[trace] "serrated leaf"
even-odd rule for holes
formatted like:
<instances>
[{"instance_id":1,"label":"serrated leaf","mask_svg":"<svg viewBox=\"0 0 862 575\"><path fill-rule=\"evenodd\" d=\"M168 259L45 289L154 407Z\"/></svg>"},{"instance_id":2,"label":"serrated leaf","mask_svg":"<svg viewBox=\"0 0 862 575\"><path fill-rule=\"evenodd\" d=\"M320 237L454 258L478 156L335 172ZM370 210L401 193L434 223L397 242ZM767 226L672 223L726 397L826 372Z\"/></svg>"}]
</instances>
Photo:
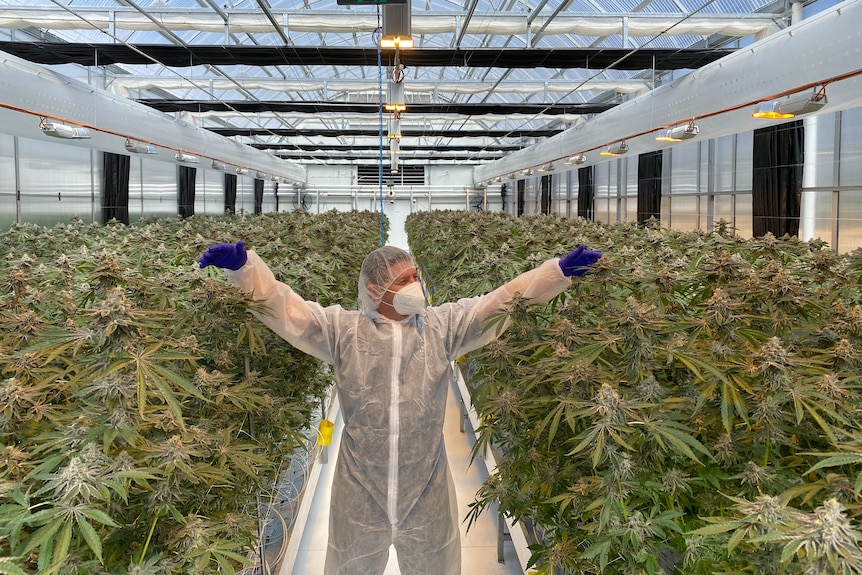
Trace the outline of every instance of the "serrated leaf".
<instances>
[{"instance_id":1,"label":"serrated leaf","mask_svg":"<svg viewBox=\"0 0 862 575\"><path fill-rule=\"evenodd\" d=\"M77 515L76 520L81 534L85 541L101 564L103 563L102 552L102 542L96 531L90 523L81 515Z\"/></svg>"}]
</instances>

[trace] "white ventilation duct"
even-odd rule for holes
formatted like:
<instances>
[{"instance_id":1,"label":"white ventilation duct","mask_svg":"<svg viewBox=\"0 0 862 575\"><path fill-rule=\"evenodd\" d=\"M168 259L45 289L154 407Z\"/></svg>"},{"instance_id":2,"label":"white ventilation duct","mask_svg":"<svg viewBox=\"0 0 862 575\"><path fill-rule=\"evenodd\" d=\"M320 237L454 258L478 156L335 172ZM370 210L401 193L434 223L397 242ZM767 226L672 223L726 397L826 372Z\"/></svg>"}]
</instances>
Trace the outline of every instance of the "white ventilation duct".
<instances>
[{"instance_id":1,"label":"white ventilation duct","mask_svg":"<svg viewBox=\"0 0 862 575\"><path fill-rule=\"evenodd\" d=\"M38 140L44 136L40 129L40 121L72 126L89 130L91 138L84 140L66 139L63 143L122 154L128 153L125 143L133 140L143 145L156 145L156 153L148 157L163 161L176 162L178 153L183 158L194 155L199 159L213 160L227 164L246 166L253 170L303 182L307 180L305 168L214 133L127 99L115 95L0 51L0 133Z\"/></svg>"},{"instance_id":2,"label":"white ventilation duct","mask_svg":"<svg viewBox=\"0 0 862 575\"><path fill-rule=\"evenodd\" d=\"M862 1L841 3L801 22L688 74L671 83L595 116L577 126L528 148L512 153L507 158L474 168L474 181L480 182L552 161L561 161L575 154L586 152L588 165L599 162L598 148L625 139L631 156L669 146L654 140L659 128L687 123L694 117L700 131L696 139L709 139L742 132L769 125L770 121L751 118L755 103L785 92L835 79L827 88L828 103L820 113L829 113L848 108L862 106L862 42Z\"/></svg>"},{"instance_id":3,"label":"white ventilation duct","mask_svg":"<svg viewBox=\"0 0 862 575\"><path fill-rule=\"evenodd\" d=\"M21 29L32 27L55 30L108 29L136 31L185 30L221 33L227 28L231 33L264 34L273 32L272 24L263 13L230 13L227 23L217 14L209 10L181 9L149 10L152 19L136 11L124 11L119 8L76 7L70 8L83 17L65 11L38 9L17 9L0 11L0 28ZM767 15L743 15L692 17L680 22L680 15L610 15L606 16L561 14L552 19L544 29L547 18L537 17L528 25L532 34L542 30L543 35L567 34L591 36L605 36L626 34L631 37L649 37L662 33L666 35L722 35L740 37L771 32L778 28L774 20ZM319 33L371 33L378 27L376 13L369 11L315 11L287 12L272 10L275 20L284 23L283 29L288 32ZM526 35L528 14L475 13L469 21L466 34ZM434 34L460 33L464 14L418 14L412 14L412 32L414 36Z\"/></svg>"}]
</instances>

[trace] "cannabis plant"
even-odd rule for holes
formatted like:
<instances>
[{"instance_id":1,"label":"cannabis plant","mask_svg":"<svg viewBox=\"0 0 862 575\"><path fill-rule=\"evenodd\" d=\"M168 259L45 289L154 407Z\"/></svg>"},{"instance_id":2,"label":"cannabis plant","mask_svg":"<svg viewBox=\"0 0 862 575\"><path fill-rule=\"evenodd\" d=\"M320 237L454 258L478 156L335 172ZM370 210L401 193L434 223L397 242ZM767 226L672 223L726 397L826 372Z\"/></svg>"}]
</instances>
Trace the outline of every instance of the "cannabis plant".
<instances>
[{"instance_id":1,"label":"cannabis plant","mask_svg":"<svg viewBox=\"0 0 862 575\"><path fill-rule=\"evenodd\" d=\"M78 220L52 229L17 224L2 237L7 252L0 280L0 573L77 574L148 574L233 573L246 563L259 538L257 495L271 491L291 454L307 448L306 429L329 381L318 361L293 349L249 314L258 305L230 285L219 270L198 268L197 259L210 243L243 239L273 265L277 274L307 299L350 305L356 300L356 274L362 257L377 245L379 222L371 213L334 213L317 216L298 213L248 217L200 218L146 221L137 226L87 225Z\"/></svg>"},{"instance_id":2,"label":"cannabis plant","mask_svg":"<svg viewBox=\"0 0 862 575\"><path fill-rule=\"evenodd\" d=\"M466 358L475 406L482 420L477 451L491 446L500 455L498 468L477 494L469 519L494 505L511 520L536 526L532 565L548 573L860 573L859 529L862 462L859 422L862 321L861 254L839 257L822 242L770 237L744 241L723 227L714 233L678 232L660 228L657 222L608 226L553 216L509 217L502 214L433 213L413 214L407 222L411 245L440 302L482 293L550 257L561 256L581 242L606 253L593 272L575 280L571 289L546 306L527 307L517 298L488 327L511 324L501 339Z\"/></svg>"}]
</instances>

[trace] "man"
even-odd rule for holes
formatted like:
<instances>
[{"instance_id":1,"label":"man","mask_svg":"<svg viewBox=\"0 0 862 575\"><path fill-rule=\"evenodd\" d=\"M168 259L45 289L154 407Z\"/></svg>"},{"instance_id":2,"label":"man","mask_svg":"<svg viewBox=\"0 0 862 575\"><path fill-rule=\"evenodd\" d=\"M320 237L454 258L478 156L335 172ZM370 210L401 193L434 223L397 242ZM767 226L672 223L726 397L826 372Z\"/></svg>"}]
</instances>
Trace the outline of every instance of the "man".
<instances>
[{"instance_id":1,"label":"man","mask_svg":"<svg viewBox=\"0 0 862 575\"><path fill-rule=\"evenodd\" d=\"M414 262L406 251L387 245L368 254L361 265L359 285L360 312L306 301L285 284L276 280L270 269L253 250L247 251L242 242L214 244L201 256L200 265L223 268L232 282L245 292L266 303L269 313L256 316L293 346L333 366L344 428L331 494L330 526L325 575L379 575L386 569L390 544L395 546L401 575L459 575L461 564L455 494L445 452L442 428L453 360L492 341L498 333L484 329L487 319L519 294L532 304L546 303L572 285L571 277L585 273L603 254L580 246L561 259L552 259L488 294L428 308Z\"/></svg>"}]
</instances>

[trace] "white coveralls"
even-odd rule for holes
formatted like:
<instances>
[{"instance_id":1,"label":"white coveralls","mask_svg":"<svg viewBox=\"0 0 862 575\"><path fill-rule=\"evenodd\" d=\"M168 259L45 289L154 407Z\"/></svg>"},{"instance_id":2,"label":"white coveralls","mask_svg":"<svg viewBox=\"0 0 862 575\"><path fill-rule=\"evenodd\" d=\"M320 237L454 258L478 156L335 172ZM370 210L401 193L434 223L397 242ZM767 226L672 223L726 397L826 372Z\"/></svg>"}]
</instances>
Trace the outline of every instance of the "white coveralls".
<instances>
[{"instance_id":1,"label":"white coveralls","mask_svg":"<svg viewBox=\"0 0 862 575\"><path fill-rule=\"evenodd\" d=\"M331 492L330 527L325 574L330 575L376 575L385 571L390 545L396 546L401 575L458 575L462 571L456 501L442 434L447 394L452 375L453 360L494 340L495 330L482 330L488 317L509 302L517 292L533 303L545 303L571 286L571 278L564 276L556 259L550 260L488 294L426 308L423 322L415 316L401 322L338 306L324 307L297 295L289 286L276 280L270 269L254 251L249 251L247 263L237 271L226 270L229 278L243 291L266 303L272 314L257 317L294 347L332 365L345 425Z\"/></svg>"}]
</instances>

